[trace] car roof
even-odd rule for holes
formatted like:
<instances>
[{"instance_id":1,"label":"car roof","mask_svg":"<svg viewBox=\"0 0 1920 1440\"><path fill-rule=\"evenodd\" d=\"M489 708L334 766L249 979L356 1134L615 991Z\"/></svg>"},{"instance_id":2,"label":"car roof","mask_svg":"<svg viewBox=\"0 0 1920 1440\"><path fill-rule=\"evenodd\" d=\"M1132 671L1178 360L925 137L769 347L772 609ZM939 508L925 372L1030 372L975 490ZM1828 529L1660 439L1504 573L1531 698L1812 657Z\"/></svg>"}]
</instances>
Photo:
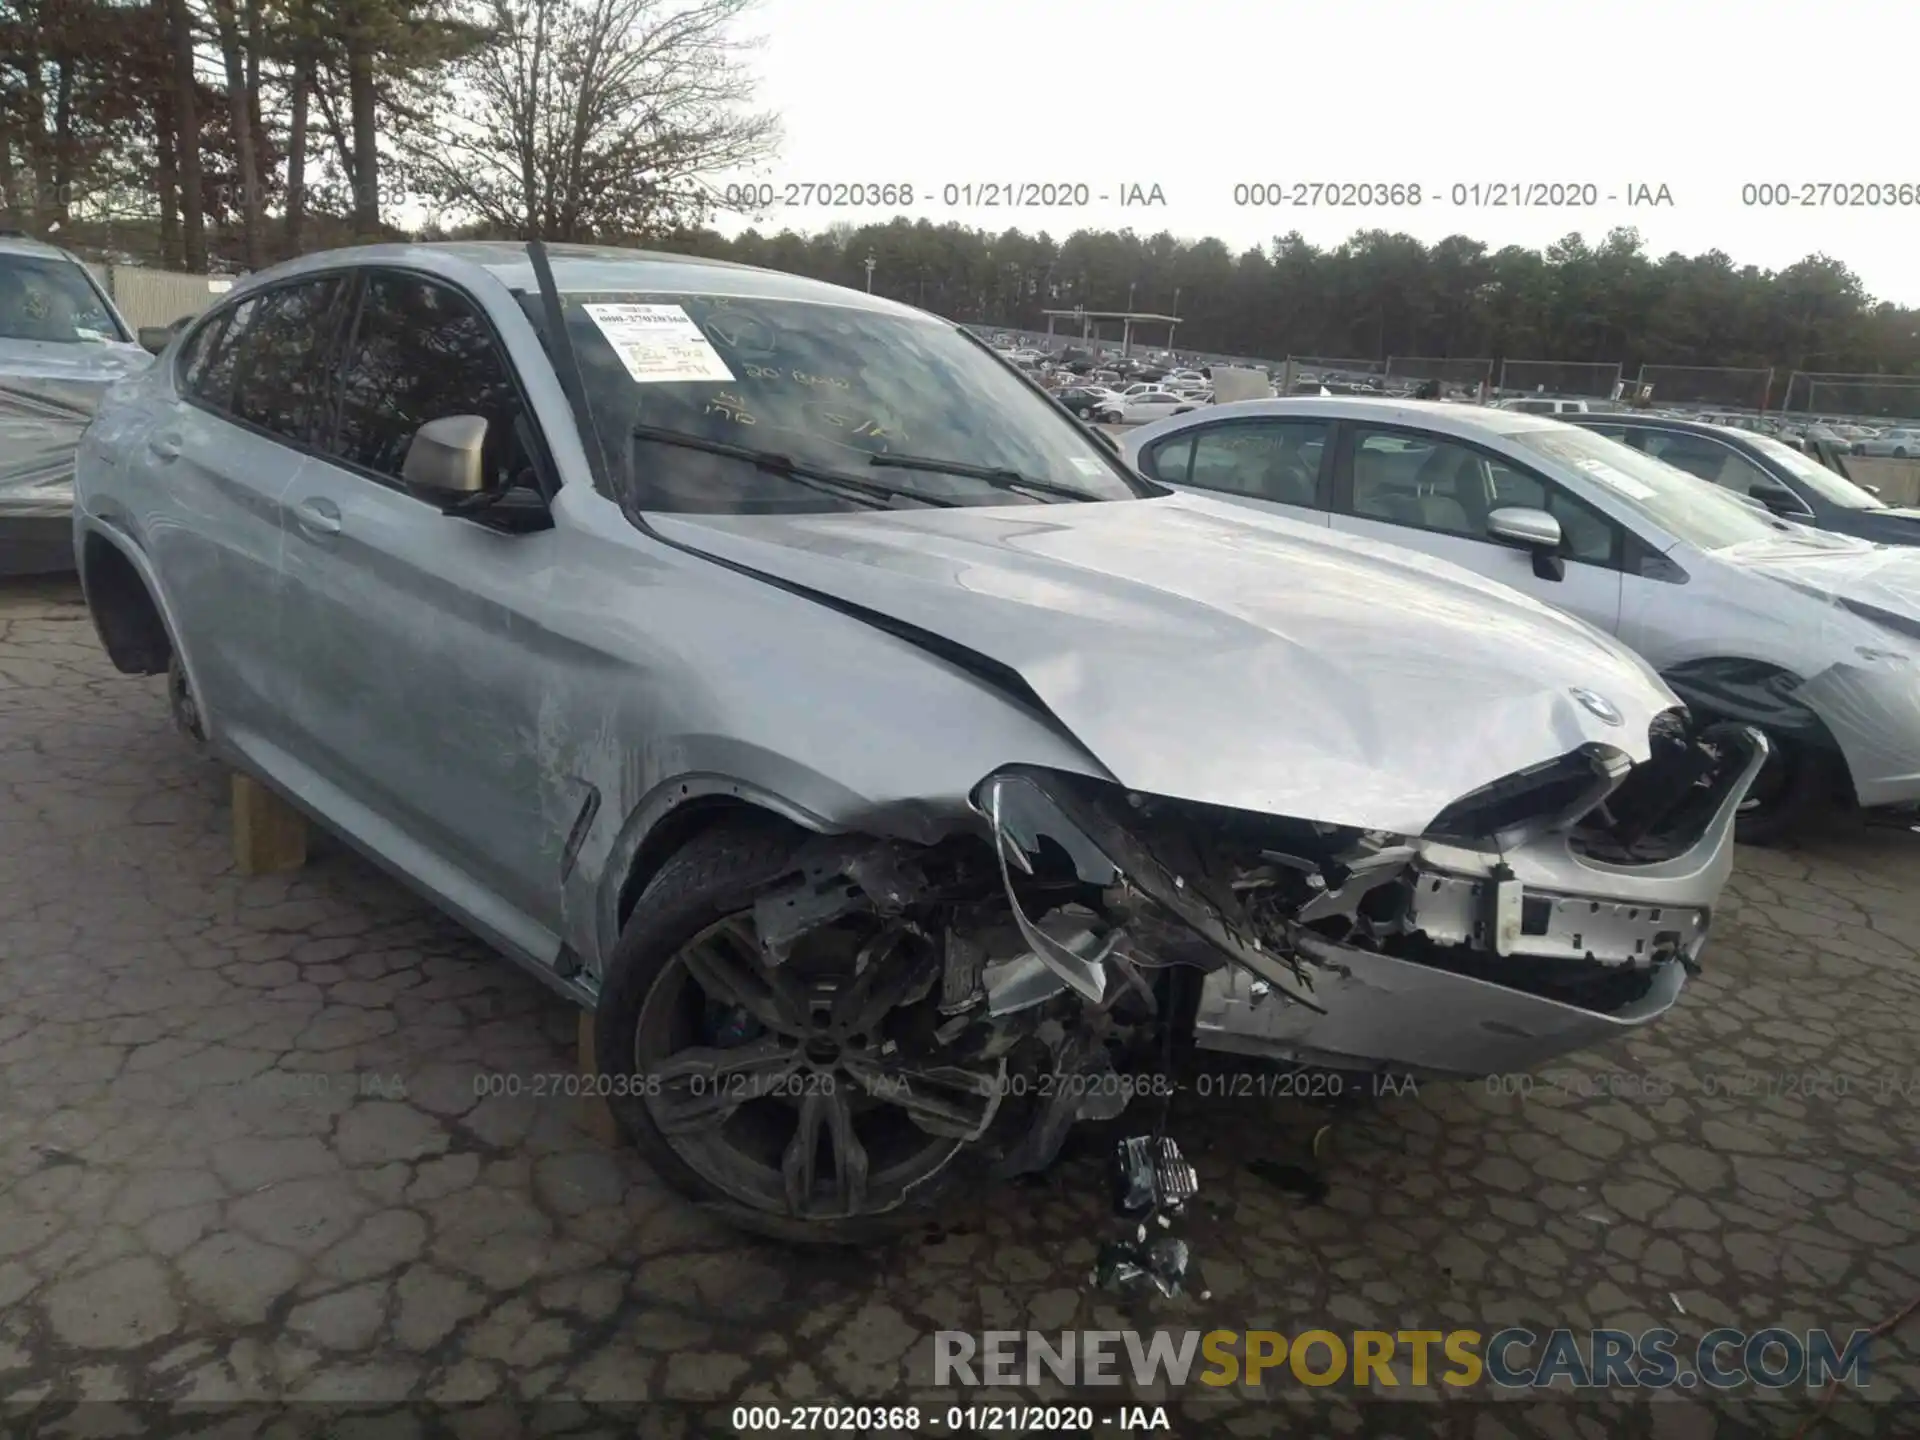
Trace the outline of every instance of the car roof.
<instances>
[{"instance_id":1,"label":"car roof","mask_svg":"<svg viewBox=\"0 0 1920 1440\"><path fill-rule=\"evenodd\" d=\"M26 235L0 232L0 254L16 254L45 259L60 259L76 264L85 264L77 256L58 246Z\"/></svg>"},{"instance_id":2,"label":"car roof","mask_svg":"<svg viewBox=\"0 0 1920 1440\"><path fill-rule=\"evenodd\" d=\"M557 288L564 293L655 293L722 294L744 298L780 299L824 304L948 324L923 311L854 289L729 261L609 246L554 244L546 247ZM505 240L374 244L318 252L268 268L249 278L246 289L296 275L338 268L386 264L427 270L455 280L471 280L484 273L519 294L537 291L537 281L525 244Z\"/></svg>"},{"instance_id":3,"label":"car roof","mask_svg":"<svg viewBox=\"0 0 1920 1440\"><path fill-rule=\"evenodd\" d=\"M1622 424L1647 428L1659 428L1717 437L1728 436L1745 437L1754 433L1735 426L1722 425L1675 416L1640 414L1629 412L1591 412L1576 417L1568 422L1590 428L1602 424Z\"/></svg>"},{"instance_id":4,"label":"car roof","mask_svg":"<svg viewBox=\"0 0 1920 1440\"><path fill-rule=\"evenodd\" d=\"M1435 401L1403 400L1385 397L1308 397L1255 399L1218 404L1141 427L1126 436L1122 445L1130 452L1150 440L1204 423L1268 416L1363 421L1392 426L1411 426L1465 438L1486 434L1504 435L1552 429L1563 423L1547 416Z\"/></svg>"}]
</instances>

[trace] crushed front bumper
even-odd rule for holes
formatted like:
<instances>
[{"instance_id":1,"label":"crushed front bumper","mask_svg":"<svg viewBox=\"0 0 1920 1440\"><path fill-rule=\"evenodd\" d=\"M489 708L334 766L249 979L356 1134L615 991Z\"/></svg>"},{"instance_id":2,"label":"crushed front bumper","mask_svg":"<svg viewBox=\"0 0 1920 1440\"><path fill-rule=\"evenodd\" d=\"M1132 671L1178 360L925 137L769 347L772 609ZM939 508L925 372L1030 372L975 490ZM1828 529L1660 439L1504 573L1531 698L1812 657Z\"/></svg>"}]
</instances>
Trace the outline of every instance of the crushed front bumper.
<instances>
[{"instance_id":1,"label":"crushed front bumper","mask_svg":"<svg viewBox=\"0 0 1920 1440\"><path fill-rule=\"evenodd\" d=\"M1527 989L1302 933L1297 947L1316 1010L1291 1003L1246 967L1230 965L1209 972L1203 984L1194 1037L1202 1048L1336 1068L1478 1075L1530 1068L1557 1055L1595 1045L1656 1020L1673 1005L1706 938L1713 908L1730 873L1736 812L1768 755L1764 737L1747 730L1745 763L1726 772L1710 818L1695 843L1669 859L1650 864L1614 865L1578 853L1568 832L1556 832L1498 855L1435 842L1419 842L1408 920L1432 944L1506 961L1506 974L1533 961L1546 967L1573 961L1647 976L1632 1000L1602 1010Z\"/></svg>"},{"instance_id":2,"label":"crushed front bumper","mask_svg":"<svg viewBox=\"0 0 1920 1440\"><path fill-rule=\"evenodd\" d=\"M1678 998L1686 976L1677 960L1661 965L1641 999L1612 1013L1596 1012L1473 977L1330 942L1307 959L1322 1014L1285 1002L1251 972L1230 965L1207 974L1194 1029L1200 1048L1326 1068L1471 1076L1529 1070L1556 1056L1595 1045L1658 1019Z\"/></svg>"}]
</instances>

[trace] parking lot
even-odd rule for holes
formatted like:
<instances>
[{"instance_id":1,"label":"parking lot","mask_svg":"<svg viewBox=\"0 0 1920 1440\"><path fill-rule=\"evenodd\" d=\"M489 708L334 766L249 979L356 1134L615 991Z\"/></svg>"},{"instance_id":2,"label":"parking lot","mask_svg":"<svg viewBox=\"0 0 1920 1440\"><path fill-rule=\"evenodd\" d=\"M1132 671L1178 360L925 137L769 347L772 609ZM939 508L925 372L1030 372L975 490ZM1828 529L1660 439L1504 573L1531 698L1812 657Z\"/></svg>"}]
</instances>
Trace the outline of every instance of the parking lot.
<instances>
[{"instance_id":1,"label":"parking lot","mask_svg":"<svg viewBox=\"0 0 1920 1440\"><path fill-rule=\"evenodd\" d=\"M1181 1097L1172 1124L1201 1171L1201 1199L1182 1223L1197 1275L1187 1296L1129 1302L1089 1282L1099 1240L1115 1235L1098 1154L1076 1153L1038 1184L1003 1188L939 1229L876 1253L809 1255L742 1239L688 1207L595 1129L581 1100L476 1094L475 1077L560 1075L573 1067L574 1012L350 853L323 841L300 873L243 879L233 869L225 774L170 729L161 683L112 673L71 583L9 581L0 592L0 1396L9 1401L642 1401L695 1422L708 1404L879 1399L946 1405L930 1380L936 1329L1588 1327L1847 1331L1881 1324L1920 1292L1920 836L1852 824L1793 852L1744 851L1706 968L1671 1017L1625 1047L1548 1069L1525 1095L1454 1083L1357 1106L1334 1122L1322 1164L1326 1194L1275 1179L1306 1168L1321 1112L1271 1099ZM1375 1423L1353 1394L1287 1388L1179 1397L1178 1433L1278 1434L1359 1432ZM1913 1434L1920 1394L1920 1316L1874 1345L1870 1402L1827 1416L1832 1434ZM1603 1434L1569 1402L1502 1403L1486 1435ZM1793 1435L1816 1401L1804 1388L1730 1403L1741 1433ZM1664 1435L1713 1434L1702 1406L1675 1403Z\"/></svg>"}]
</instances>

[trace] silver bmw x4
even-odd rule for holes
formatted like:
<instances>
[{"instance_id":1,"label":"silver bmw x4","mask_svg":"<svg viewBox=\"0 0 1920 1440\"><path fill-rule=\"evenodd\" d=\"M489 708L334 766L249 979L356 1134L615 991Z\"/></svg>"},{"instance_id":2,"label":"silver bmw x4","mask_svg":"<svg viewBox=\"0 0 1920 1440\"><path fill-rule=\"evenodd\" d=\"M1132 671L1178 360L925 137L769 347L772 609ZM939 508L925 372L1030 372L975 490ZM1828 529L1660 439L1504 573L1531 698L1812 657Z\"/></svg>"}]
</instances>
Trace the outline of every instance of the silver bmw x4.
<instances>
[{"instance_id":1,"label":"silver bmw x4","mask_svg":"<svg viewBox=\"0 0 1920 1440\"><path fill-rule=\"evenodd\" d=\"M1161 488L960 328L872 296L756 269L617 250L460 244L359 249L303 258L245 281L102 405L79 450L75 549L100 636L121 671L168 675L177 720L222 760L259 778L595 1015L604 1086L633 1139L672 1182L753 1229L852 1240L919 1217L962 1181L1044 1168L1075 1121L1113 1117L1164 1063L1208 1051L1325 1071L1475 1075L1526 1067L1657 1020L1697 961L1731 862L1731 823L1766 743L1738 726L1695 733L1675 696L1637 657L1597 630L1446 562Z\"/></svg>"}]
</instances>

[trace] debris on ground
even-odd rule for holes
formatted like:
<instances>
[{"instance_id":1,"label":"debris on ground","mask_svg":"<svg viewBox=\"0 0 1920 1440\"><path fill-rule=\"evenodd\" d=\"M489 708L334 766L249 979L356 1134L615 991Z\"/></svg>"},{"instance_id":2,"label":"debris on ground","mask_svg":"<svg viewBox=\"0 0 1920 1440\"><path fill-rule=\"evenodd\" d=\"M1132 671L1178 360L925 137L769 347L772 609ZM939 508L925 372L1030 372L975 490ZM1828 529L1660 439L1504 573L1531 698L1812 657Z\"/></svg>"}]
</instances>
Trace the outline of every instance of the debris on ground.
<instances>
[{"instance_id":1,"label":"debris on ground","mask_svg":"<svg viewBox=\"0 0 1920 1440\"><path fill-rule=\"evenodd\" d=\"M1152 1288L1168 1299L1182 1294L1191 1257L1186 1242L1174 1236L1161 1236L1144 1245L1123 1241L1107 1242L1099 1251L1092 1280L1097 1286L1132 1296L1142 1295Z\"/></svg>"},{"instance_id":2,"label":"debris on ground","mask_svg":"<svg viewBox=\"0 0 1920 1440\"><path fill-rule=\"evenodd\" d=\"M1164 1231L1172 1229L1172 1220L1198 1192L1198 1175L1175 1141L1163 1136L1139 1135L1117 1141L1112 1159L1113 1200L1118 1215L1136 1222L1132 1240L1110 1241L1100 1248L1090 1282L1096 1286L1134 1297L1156 1291L1169 1299L1183 1293L1191 1257L1187 1242L1169 1233L1147 1239L1154 1224Z\"/></svg>"},{"instance_id":3,"label":"debris on ground","mask_svg":"<svg viewBox=\"0 0 1920 1440\"><path fill-rule=\"evenodd\" d=\"M1198 1174L1172 1138L1137 1136L1119 1140L1114 1153L1113 1177L1115 1209L1126 1216L1157 1212L1176 1212L1198 1192Z\"/></svg>"}]
</instances>

